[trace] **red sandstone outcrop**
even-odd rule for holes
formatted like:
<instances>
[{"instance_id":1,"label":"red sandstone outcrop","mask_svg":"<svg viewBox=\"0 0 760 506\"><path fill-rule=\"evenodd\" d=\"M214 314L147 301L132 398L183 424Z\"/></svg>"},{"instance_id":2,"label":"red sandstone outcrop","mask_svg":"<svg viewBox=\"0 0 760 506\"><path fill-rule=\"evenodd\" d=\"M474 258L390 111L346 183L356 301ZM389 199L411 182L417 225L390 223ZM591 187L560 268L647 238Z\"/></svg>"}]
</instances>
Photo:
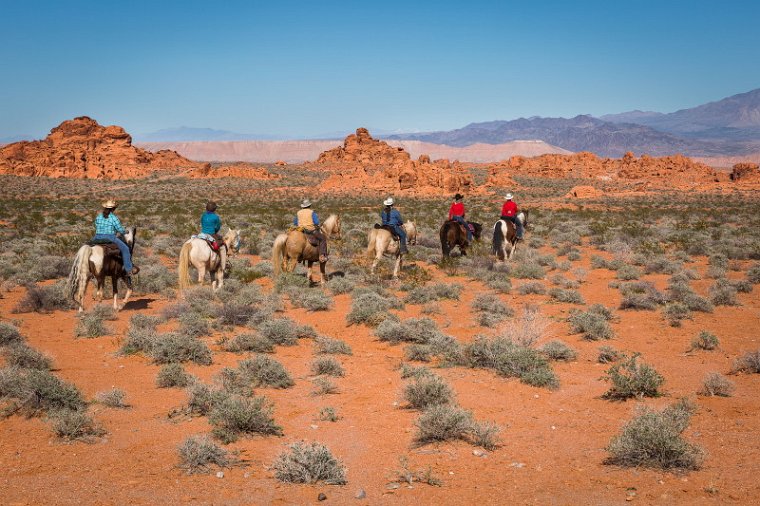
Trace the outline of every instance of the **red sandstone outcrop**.
<instances>
[{"instance_id":1,"label":"red sandstone outcrop","mask_svg":"<svg viewBox=\"0 0 760 506\"><path fill-rule=\"evenodd\" d=\"M575 198L579 199L596 198L603 196L605 193L592 186L582 185L573 187L565 196L565 198Z\"/></svg>"},{"instance_id":2,"label":"red sandstone outcrop","mask_svg":"<svg viewBox=\"0 0 760 506\"><path fill-rule=\"evenodd\" d=\"M730 180L735 181L747 182L750 181L760 181L760 166L756 163L749 163L745 162L735 164L730 175Z\"/></svg>"},{"instance_id":3,"label":"red sandstone outcrop","mask_svg":"<svg viewBox=\"0 0 760 506\"><path fill-rule=\"evenodd\" d=\"M356 134L348 135L343 145L324 152L319 156L315 164L335 172L319 185L322 191L335 191L356 192L366 191L417 194L463 193L472 191L474 186L471 174L457 162L453 164L446 160L431 161L429 156L423 154L415 162L403 148L393 147L382 141L373 138L365 128L358 128Z\"/></svg>"},{"instance_id":4,"label":"red sandstone outcrop","mask_svg":"<svg viewBox=\"0 0 760 506\"><path fill-rule=\"evenodd\" d=\"M132 137L119 126L101 126L94 120L85 116L62 122L58 127L52 129L46 139L37 141L24 141L11 144L0 149L0 174L59 177L113 179L121 179L145 177L158 170L187 170L198 169L208 165L190 161L173 151L164 150L154 153L132 146Z\"/></svg>"},{"instance_id":5,"label":"red sandstone outcrop","mask_svg":"<svg viewBox=\"0 0 760 506\"><path fill-rule=\"evenodd\" d=\"M279 179L280 176L269 172L266 168L242 162L234 164L215 167L206 164L202 167L192 171L188 174L192 178L237 178L268 180Z\"/></svg>"}]
</instances>

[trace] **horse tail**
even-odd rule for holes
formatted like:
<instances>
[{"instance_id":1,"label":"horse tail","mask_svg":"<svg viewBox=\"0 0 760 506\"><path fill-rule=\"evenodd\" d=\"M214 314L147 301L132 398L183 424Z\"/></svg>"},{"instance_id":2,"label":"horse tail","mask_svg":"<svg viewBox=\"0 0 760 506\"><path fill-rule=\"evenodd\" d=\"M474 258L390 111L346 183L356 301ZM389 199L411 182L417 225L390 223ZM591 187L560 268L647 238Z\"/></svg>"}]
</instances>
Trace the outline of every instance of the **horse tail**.
<instances>
[{"instance_id":1,"label":"horse tail","mask_svg":"<svg viewBox=\"0 0 760 506\"><path fill-rule=\"evenodd\" d=\"M178 282L179 288L182 292L189 287L191 283L189 268L190 268L190 254L192 247L192 241L188 241L183 244L180 252L178 266Z\"/></svg>"},{"instance_id":2,"label":"horse tail","mask_svg":"<svg viewBox=\"0 0 760 506\"><path fill-rule=\"evenodd\" d=\"M493 230L492 250L494 254L498 254L502 247L502 242L504 239L504 235L501 230L501 220L498 220L495 224Z\"/></svg>"},{"instance_id":3,"label":"horse tail","mask_svg":"<svg viewBox=\"0 0 760 506\"><path fill-rule=\"evenodd\" d=\"M284 257L285 247L287 240L287 234L279 234L276 238L273 244L272 251L272 261L274 277L280 274Z\"/></svg>"},{"instance_id":4,"label":"horse tail","mask_svg":"<svg viewBox=\"0 0 760 506\"><path fill-rule=\"evenodd\" d=\"M446 224L442 225L439 233L441 242L442 252L443 257L449 257L451 249L448 239L449 228Z\"/></svg>"},{"instance_id":5,"label":"horse tail","mask_svg":"<svg viewBox=\"0 0 760 506\"><path fill-rule=\"evenodd\" d=\"M85 289L89 278L89 259L93 248L88 245L81 246L76 255L69 274L67 285L68 293L71 298L81 306Z\"/></svg>"}]
</instances>

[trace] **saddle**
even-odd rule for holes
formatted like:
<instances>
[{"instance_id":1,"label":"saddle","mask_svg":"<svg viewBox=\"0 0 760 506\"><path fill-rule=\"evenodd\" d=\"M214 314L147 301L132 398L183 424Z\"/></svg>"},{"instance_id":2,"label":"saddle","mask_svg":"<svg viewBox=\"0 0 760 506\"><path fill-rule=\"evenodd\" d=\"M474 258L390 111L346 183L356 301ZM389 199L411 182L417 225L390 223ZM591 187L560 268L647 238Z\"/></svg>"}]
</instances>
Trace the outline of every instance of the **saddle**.
<instances>
[{"instance_id":1,"label":"saddle","mask_svg":"<svg viewBox=\"0 0 760 506\"><path fill-rule=\"evenodd\" d=\"M316 248L319 246L319 239L315 235L316 230L308 230L301 226L294 226L289 227L288 232L295 231L301 232L305 235L307 240L309 244Z\"/></svg>"},{"instance_id":2,"label":"saddle","mask_svg":"<svg viewBox=\"0 0 760 506\"><path fill-rule=\"evenodd\" d=\"M383 225L376 223L374 225L375 230L376 229L382 229L388 231L392 236L393 240L397 241L401 240L400 239L395 230L395 227L393 227L389 225Z\"/></svg>"},{"instance_id":3,"label":"saddle","mask_svg":"<svg viewBox=\"0 0 760 506\"><path fill-rule=\"evenodd\" d=\"M110 256L116 259L121 259L121 252L116 244L106 239L95 239L87 242L86 244L91 247L98 246L102 248L104 252L104 256Z\"/></svg>"},{"instance_id":4,"label":"saddle","mask_svg":"<svg viewBox=\"0 0 760 506\"><path fill-rule=\"evenodd\" d=\"M446 220L444 224L445 225L450 224L459 226L462 231L463 231L466 235L467 231L461 223L455 220ZM467 227L471 233L475 234L475 229L471 222L465 222L467 223Z\"/></svg>"}]
</instances>

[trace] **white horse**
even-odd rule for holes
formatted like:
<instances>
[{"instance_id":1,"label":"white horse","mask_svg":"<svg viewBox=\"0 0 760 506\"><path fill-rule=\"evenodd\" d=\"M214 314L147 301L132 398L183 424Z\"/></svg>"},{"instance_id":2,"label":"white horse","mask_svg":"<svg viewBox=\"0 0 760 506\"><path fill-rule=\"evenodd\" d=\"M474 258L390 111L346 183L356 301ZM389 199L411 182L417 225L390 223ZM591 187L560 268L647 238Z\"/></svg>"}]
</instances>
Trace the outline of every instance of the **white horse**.
<instances>
[{"instance_id":1,"label":"white horse","mask_svg":"<svg viewBox=\"0 0 760 506\"><path fill-rule=\"evenodd\" d=\"M113 301L113 308L118 311L126 305L132 293L132 286L123 267L123 261L115 246L85 244L78 250L70 272L67 285L69 294L78 306L78 312L84 311L84 300L90 279L95 281L96 290L92 299L103 301L103 288L105 277L110 276L112 281ZM124 236L124 241L132 252L135 240L136 228L126 228ZM118 279L124 279L127 284L127 290L121 306L118 302Z\"/></svg>"},{"instance_id":2,"label":"white horse","mask_svg":"<svg viewBox=\"0 0 760 506\"><path fill-rule=\"evenodd\" d=\"M384 255L395 258L395 264L393 274L393 279L397 278L401 268L403 255L400 252L400 241L394 240L392 235L388 230L380 228L372 228L368 235L368 244L366 252L368 259L374 258L371 268L371 274L374 274L377 265ZM407 245L416 244L417 234L417 229L413 222L409 221L402 225L407 234Z\"/></svg>"},{"instance_id":3,"label":"white horse","mask_svg":"<svg viewBox=\"0 0 760 506\"><path fill-rule=\"evenodd\" d=\"M515 225L511 222L506 222L500 219L494 224L493 231L493 236L492 249L499 259L505 262L511 258L515 251L518 242ZM518 213L517 218L522 224L524 230L527 226L528 220L528 211Z\"/></svg>"},{"instance_id":4,"label":"white horse","mask_svg":"<svg viewBox=\"0 0 760 506\"><path fill-rule=\"evenodd\" d=\"M217 291L222 288L228 253L238 251L240 247L240 230L234 230L230 228L224 235L223 239L224 245L217 252L213 251L207 241L196 237L190 239L183 244L178 261L178 272L179 290L185 290L190 286L191 282L189 270L191 266L196 267L198 274L198 283L204 284L206 271L208 271L212 279L212 290Z\"/></svg>"},{"instance_id":5,"label":"white horse","mask_svg":"<svg viewBox=\"0 0 760 506\"><path fill-rule=\"evenodd\" d=\"M341 220L337 214L331 214L320 226L323 233L328 239L341 239Z\"/></svg>"}]
</instances>

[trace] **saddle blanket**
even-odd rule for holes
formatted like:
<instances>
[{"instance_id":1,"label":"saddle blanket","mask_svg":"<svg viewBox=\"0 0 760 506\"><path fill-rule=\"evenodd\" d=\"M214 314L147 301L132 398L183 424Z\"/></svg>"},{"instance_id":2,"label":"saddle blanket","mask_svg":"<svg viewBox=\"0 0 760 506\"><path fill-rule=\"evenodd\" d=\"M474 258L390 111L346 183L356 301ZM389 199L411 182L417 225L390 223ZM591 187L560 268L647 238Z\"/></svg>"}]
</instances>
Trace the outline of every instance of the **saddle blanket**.
<instances>
[{"instance_id":1,"label":"saddle blanket","mask_svg":"<svg viewBox=\"0 0 760 506\"><path fill-rule=\"evenodd\" d=\"M217 241L217 239L212 235L200 232L202 233L196 234L191 236L191 238L195 238L203 240L207 242L213 251L217 251L221 248L221 243Z\"/></svg>"}]
</instances>

